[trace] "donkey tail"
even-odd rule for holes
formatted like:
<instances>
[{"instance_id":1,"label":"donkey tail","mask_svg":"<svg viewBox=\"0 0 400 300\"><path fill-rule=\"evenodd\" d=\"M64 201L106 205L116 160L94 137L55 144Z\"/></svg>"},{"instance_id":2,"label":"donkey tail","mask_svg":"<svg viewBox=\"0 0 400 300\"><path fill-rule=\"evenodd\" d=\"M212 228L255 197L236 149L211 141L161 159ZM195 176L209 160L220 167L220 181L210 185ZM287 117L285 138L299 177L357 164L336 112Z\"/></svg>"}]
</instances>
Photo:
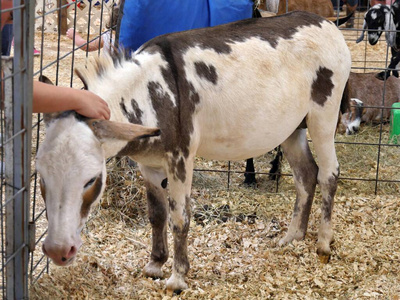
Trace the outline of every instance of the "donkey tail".
<instances>
[{"instance_id":1,"label":"donkey tail","mask_svg":"<svg viewBox=\"0 0 400 300\"><path fill-rule=\"evenodd\" d=\"M351 92L351 88L349 82L349 80L347 80L342 96L340 108L340 112L343 113L344 113L350 109Z\"/></svg>"}]
</instances>

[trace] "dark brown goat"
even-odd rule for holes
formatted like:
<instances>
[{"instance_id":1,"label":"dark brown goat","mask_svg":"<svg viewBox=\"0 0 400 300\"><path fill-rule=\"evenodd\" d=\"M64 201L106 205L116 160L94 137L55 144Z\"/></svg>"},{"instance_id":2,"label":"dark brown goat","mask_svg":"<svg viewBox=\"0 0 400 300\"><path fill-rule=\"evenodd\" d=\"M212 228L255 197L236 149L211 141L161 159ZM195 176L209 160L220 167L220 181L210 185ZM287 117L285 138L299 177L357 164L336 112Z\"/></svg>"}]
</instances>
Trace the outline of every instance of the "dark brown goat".
<instances>
[{"instance_id":1,"label":"dark brown goat","mask_svg":"<svg viewBox=\"0 0 400 300\"><path fill-rule=\"evenodd\" d=\"M399 102L400 98L400 79L393 76L388 77L386 81L379 80L375 77L376 73L355 73L351 72L349 79L350 91L351 98L362 100L362 109L357 109L342 115L341 122L338 131L341 133L351 134L357 132L359 128L359 123L363 122L368 123L378 123L382 121L387 122L390 116L390 108L395 102ZM360 108L360 104L353 106L353 108ZM356 104L353 99L352 103Z\"/></svg>"}]
</instances>

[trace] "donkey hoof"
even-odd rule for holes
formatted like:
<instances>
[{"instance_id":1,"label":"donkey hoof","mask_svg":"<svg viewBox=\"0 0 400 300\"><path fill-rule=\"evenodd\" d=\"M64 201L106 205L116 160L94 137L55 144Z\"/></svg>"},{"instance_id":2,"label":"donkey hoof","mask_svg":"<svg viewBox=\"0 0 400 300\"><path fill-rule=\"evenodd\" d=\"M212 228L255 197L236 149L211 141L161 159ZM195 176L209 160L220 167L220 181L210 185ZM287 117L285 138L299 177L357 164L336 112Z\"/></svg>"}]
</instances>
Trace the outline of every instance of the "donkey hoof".
<instances>
[{"instance_id":1,"label":"donkey hoof","mask_svg":"<svg viewBox=\"0 0 400 300\"><path fill-rule=\"evenodd\" d=\"M245 180L243 182L244 185L248 187L252 187L256 188L257 186L257 181L254 174L245 174Z\"/></svg>"},{"instance_id":2,"label":"donkey hoof","mask_svg":"<svg viewBox=\"0 0 400 300\"><path fill-rule=\"evenodd\" d=\"M163 270L162 272L161 267L159 264L152 262L150 262L144 267L143 272L144 276L149 277L155 279L163 278Z\"/></svg>"},{"instance_id":3,"label":"donkey hoof","mask_svg":"<svg viewBox=\"0 0 400 300\"><path fill-rule=\"evenodd\" d=\"M318 253L319 261L324 264L328 264L330 260L330 255L319 255Z\"/></svg>"},{"instance_id":4,"label":"donkey hoof","mask_svg":"<svg viewBox=\"0 0 400 300\"><path fill-rule=\"evenodd\" d=\"M185 282L183 277L181 276L177 276L173 274L167 281L166 286L168 294L169 293L177 294L178 295L184 290L188 288L188 286Z\"/></svg>"},{"instance_id":5,"label":"donkey hoof","mask_svg":"<svg viewBox=\"0 0 400 300\"><path fill-rule=\"evenodd\" d=\"M325 264L329 263L331 255L330 251L326 251L319 249L317 249L317 253L319 258L319 261L324 264Z\"/></svg>"},{"instance_id":6,"label":"donkey hoof","mask_svg":"<svg viewBox=\"0 0 400 300\"><path fill-rule=\"evenodd\" d=\"M280 239L278 243L279 246L284 246L291 243L294 239L295 240L299 241L304 239L305 234L300 232L296 232L295 234L286 234L284 238Z\"/></svg>"}]
</instances>

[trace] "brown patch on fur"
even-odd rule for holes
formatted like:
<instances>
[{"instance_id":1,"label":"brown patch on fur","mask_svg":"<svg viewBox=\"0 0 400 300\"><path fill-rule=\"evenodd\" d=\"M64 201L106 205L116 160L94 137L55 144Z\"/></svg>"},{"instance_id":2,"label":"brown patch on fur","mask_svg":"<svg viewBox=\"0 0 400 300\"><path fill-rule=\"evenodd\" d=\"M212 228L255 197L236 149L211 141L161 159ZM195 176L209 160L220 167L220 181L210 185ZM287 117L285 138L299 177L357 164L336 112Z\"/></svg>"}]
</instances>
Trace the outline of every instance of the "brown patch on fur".
<instances>
[{"instance_id":1,"label":"brown patch on fur","mask_svg":"<svg viewBox=\"0 0 400 300\"><path fill-rule=\"evenodd\" d=\"M45 184L43 179L41 178L39 182L40 182L40 189L44 202L46 202L46 189Z\"/></svg>"},{"instance_id":2,"label":"brown patch on fur","mask_svg":"<svg viewBox=\"0 0 400 300\"><path fill-rule=\"evenodd\" d=\"M161 263L165 263L168 258L169 252L168 254L167 232L166 228L167 224L168 213L166 201L166 196L163 191L148 182L144 182L146 183L147 198L149 218L152 228L152 243L151 261Z\"/></svg>"},{"instance_id":3,"label":"brown patch on fur","mask_svg":"<svg viewBox=\"0 0 400 300\"><path fill-rule=\"evenodd\" d=\"M317 77L314 81L312 85L312 89L311 94L312 100L321 106L324 106L325 102L327 101L328 97L332 95L332 89L334 88L334 84L332 82L331 77L333 76L333 72L330 70L324 67L320 67L318 71L317 72Z\"/></svg>"},{"instance_id":4,"label":"brown patch on fur","mask_svg":"<svg viewBox=\"0 0 400 300\"><path fill-rule=\"evenodd\" d=\"M190 197L186 195L185 200L185 205L183 209L182 214L183 224L173 226L174 246L174 252L175 256L174 265L175 270L180 274L186 275L189 270L190 266L187 254L187 237L189 229L191 213L190 206Z\"/></svg>"},{"instance_id":5,"label":"brown patch on fur","mask_svg":"<svg viewBox=\"0 0 400 300\"><path fill-rule=\"evenodd\" d=\"M200 78L203 78L211 82L215 85L217 82L218 77L217 75L216 68L212 65L207 65L206 63L202 62L196 62L194 63L196 71Z\"/></svg>"},{"instance_id":6,"label":"brown patch on fur","mask_svg":"<svg viewBox=\"0 0 400 300\"><path fill-rule=\"evenodd\" d=\"M121 98L121 100L120 104L121 110L130 123L137 124L143 124L142 119L143 112L139 107L135 99L131 99L131 105L133 112L134 113L128 112L128 111L125 104L124 99L125 98Z\"/></svg>"},{"instance_id":7,"label":"brown patch on fur","mask_svg":"<svg viewBox=\"0 0 400 300\"><path fill-rule=\"evenodd\" d=\"M42 196L43 199L46 205L46 189L44 180L41 178L39 182L40 184L40 189ZM48 219L47 209L46 212L46 219Z\"/></svg>"},{"instance_id":8,"label":"brown patch on fur","mask_svg":"<svg viewBox=\"0 0 400 300\"><path fill-rule=\"evenodd\" d=\"M175 211L176 209L176 204L177 204L175 200L173 199L169 199L169 206L171 211Z\"/></svg>"},{"instance_id":9,"label":"brown patch on fur","mask_svg":"<svg viewBox=\"0 0 400 300\"><path fill-rule=\"evenodd\" d=\"M338 175L333 174L333 175L329 180L328 184L327 185L328 191L328 195L326 199L325 196L322 200L322 208L321 208L323 213L324 219L327 222L331 221L333 208L334 202L334 196L336 192L337 188L337 183Z\"/></svg>"},{"instance_id":10,"label":"brown patch on fur","mask_svg":"<svg viewBox=\"0 0 400 300\"><path fill-rule=\"evenodd\" d=\"M100 194L102 187L103 183L102 182L102 173L101 175L97 177L95 181L84 193L82 197L83 200L81 208L81 218L84 218L88 216L90 209L91 205L93 204Z\"/></svg>"}]
</instances>

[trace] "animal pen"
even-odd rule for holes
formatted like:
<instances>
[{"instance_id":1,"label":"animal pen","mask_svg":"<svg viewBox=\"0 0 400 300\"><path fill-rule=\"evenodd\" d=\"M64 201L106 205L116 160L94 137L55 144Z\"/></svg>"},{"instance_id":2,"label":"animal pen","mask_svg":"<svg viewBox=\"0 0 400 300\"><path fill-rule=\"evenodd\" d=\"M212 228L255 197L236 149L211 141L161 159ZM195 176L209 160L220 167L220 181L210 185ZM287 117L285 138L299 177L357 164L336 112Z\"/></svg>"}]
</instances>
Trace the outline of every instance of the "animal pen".
<instances>
[{"instance_id":1,"label":"animal pen","mask_svg":"<svg viewBox=\"0 0 400 300\"><path fill-rule=\"evenodd\" d=\"M400 219L399 195L400 191L400 138L390 137L390 121L364 124L357 134L349 136L336 134L336 148L341 169L334 211L335 240L330 264L319 264L315 250L316 230L320 212L316 207L310 217L309 230L304 240L280 248L276 241L287 228L295 198L291 171L283 155L279 177L274 180L269 179L270 162L276 154L270 153L255 159L257 186L247 187L242 184L245 162L226 162L197 159L192 192L193 218L189 235L191 268L188 278L190 288L178 296L184 299L208 299L212 298L241 299L315 299L319 298L364 299L400 299L400 243L399 239ZM145 192L141 176L135 164L123 158L113 158L108 163L107 189L99 206L95 208L83 232L84 244L77 260L70 268L54 267L41 252L41 244L46 234L47 225L45 207L39 191L34 158L45 133L41 114L32 114L32 83L44 74L57 85L79 88L83 85L74 75L74 66L85 64L88 57L100 55L103 50L87 53L64 35L67 28L74 27L89 43L106 31L104 24L114 4L113 0L90 1L52 0L28 1L14 0L13 12L14 42L11 57L2 57L1 164L1 292L4 299L22 298L43 299L162 299L171 295L165 295L163 280L145 278L141 273L149 254L151 230L147 221ZM352 56L352 73L377 72L387 69L390 59L390 51L383 38L373 47L366 40L356 45L367 7L360 6L355 15L354 28L341 27ZM381 105L374 107L383 110L392 109L385 105L383 92ZM42 53L34 57L34 47ZM315 201L319 201L318 190Z\"/></svg>"}]
</instances>

